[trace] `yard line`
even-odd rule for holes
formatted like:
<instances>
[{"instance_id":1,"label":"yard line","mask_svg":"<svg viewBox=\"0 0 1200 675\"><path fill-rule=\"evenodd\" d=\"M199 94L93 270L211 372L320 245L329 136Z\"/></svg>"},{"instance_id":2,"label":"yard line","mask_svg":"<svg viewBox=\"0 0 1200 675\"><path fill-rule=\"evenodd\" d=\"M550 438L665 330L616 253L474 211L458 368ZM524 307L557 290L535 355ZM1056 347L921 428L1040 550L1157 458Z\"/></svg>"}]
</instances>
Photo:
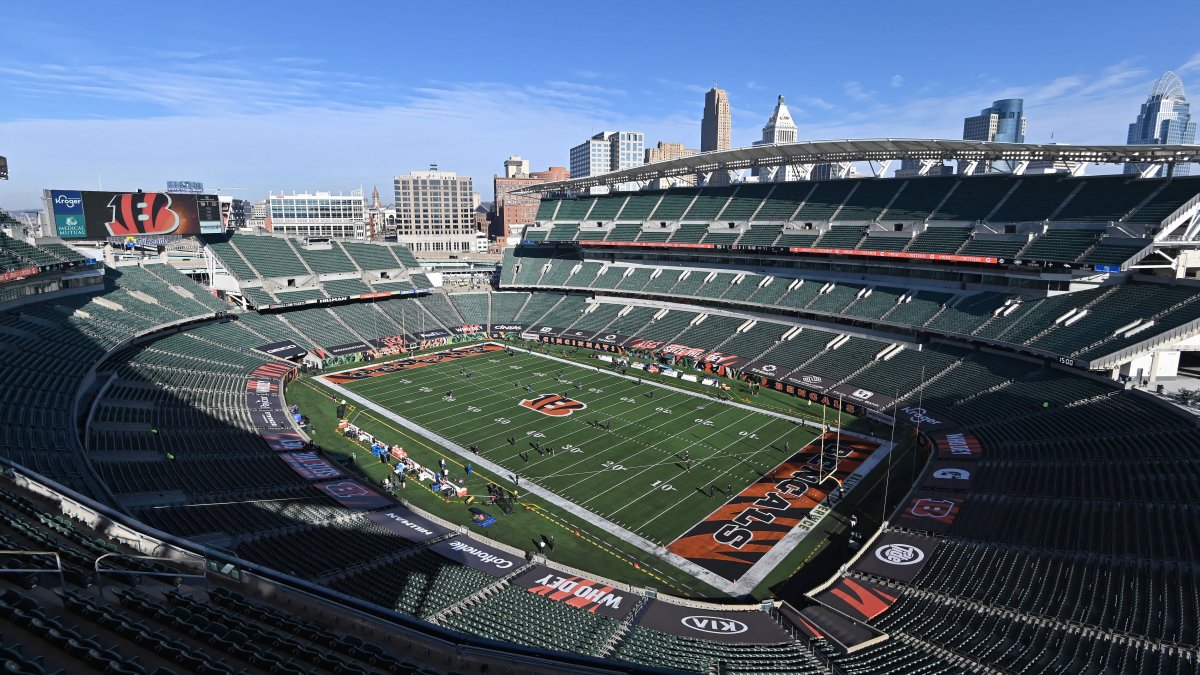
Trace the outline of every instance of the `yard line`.
<instances>
[{"instance_id":1,"label":"yard line","mask_svg":"<svg viewBox=\"0 0 1200 675\"><path fill-rule=\"evenodd\" d=\"M623 481L612 486L603 492L592 498L593 499L613 489L645 474L645 470L637 474L630 477ZM621 511L643 499L647 493L643 492L642 496L638 497L622 506L609 514L610 516L614 516ZM686 471L681 471L664 482L669 482L682 475ZM755 429L756 432L769 425L771 421L767 421ZM708 459L712 459L721 450L717 449ZM584 502L585 505L589 502Z\"/></svg>"},{"instance_id":2,"label":"yard line","mask_svg":"<svg viewBox=\"0 0 1200 675\"><path fill-rule=\"evenodd\" d=\"M690 491L684 496L674 505L662 510L638 527L639 531L667 513L687 502L690 499L700 498L696 493ZM821 436L816 436L794 452L786 453L785 457L775 464L775 468L788 459L814 443ZM702 522L726 504L733 495L729 495L725 502L718 506L696 522ZM718 479L722 479L732 470L732 466L730 468L718 475ZM786 433L781 436L777 437L774 442L783 438L788 435ZM678 474L670 480L664 482L670 482L680 476ZM686 528L683 533L688 531ZM718 480L713 482L721 482Z\"/></svg>"}]
</instances>

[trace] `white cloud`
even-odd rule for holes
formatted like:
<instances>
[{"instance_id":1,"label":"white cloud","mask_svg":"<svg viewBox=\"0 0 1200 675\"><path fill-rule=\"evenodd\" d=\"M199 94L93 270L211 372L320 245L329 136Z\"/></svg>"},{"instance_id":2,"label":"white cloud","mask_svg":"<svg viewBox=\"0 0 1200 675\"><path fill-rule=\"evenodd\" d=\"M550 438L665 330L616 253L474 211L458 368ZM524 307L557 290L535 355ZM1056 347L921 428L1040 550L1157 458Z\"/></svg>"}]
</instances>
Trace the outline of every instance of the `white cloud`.
<instances>
[{"instance_id":1,"label":"white cloud","mask_svg":"<svg viewBox=\"0 0 1200 675\"><path fill-rule=\"evenodd\" d=\"M866 90L860 82L856 81L848 81L844 83L843 91L846 96L856 101L863 102L871 100L873 92Z\"/></svg>"},{"instance_id":2,"label":"white cloud","mask_svg":"<svg viewBox=\"0 0 1200 675\"><path fill-rule=\"evenodd\" d=\"M904 79L902 75L896 74L891 77L890 83L893 88L898 88L903 86Z\"/></svg>"}]
</instances>

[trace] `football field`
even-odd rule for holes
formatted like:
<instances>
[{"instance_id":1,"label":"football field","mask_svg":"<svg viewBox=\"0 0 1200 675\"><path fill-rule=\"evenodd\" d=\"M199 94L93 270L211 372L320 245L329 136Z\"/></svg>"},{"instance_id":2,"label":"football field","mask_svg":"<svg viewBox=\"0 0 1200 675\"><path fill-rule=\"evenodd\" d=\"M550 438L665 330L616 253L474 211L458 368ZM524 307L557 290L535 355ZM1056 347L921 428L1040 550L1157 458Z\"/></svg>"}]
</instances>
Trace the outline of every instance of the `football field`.
<instances>
[{"instance_id":1,"label":"football field","mask_svg":"<svg viewBox=\"0 0 1200 675\"><path fill-rule=\"evenodd\" d=\"M480 454L510 471L655 542L669 543L816 438L819 430L775 416L734 406L713 398L650 384L523 352L490 351L463 358L439 360L342 383L351 391L465 448L477 447ZM471 485L471 493L486 494L482 487ZM452 468L452 480L464 477Z\"/></svg>"}]
</instances>

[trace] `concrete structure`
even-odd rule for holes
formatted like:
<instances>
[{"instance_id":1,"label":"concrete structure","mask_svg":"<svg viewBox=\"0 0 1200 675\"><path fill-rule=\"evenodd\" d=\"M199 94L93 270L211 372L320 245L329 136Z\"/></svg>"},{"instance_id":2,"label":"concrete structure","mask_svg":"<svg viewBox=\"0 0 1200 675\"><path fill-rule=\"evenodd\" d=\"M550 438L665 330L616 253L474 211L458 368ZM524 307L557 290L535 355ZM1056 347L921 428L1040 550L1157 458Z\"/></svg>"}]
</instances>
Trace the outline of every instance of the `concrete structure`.
<instances>
[{"instance_id":1,"label":"concrete structure","mask_svg":"<svg viewBox=\"0 0 1200 675\"><path fill-rule=\"evenodd\" d=\"M362 239L366 237L366 202L362 189L357 189L348 195L323 192L283 195L271 194L267 201L268 212L264 228L273 233L299 237L312 236L331 237L349 239Z\"/></svg>"},{"instance_id":2,"label":"concrete structure","mask_svg":"<svg viewBox=\"0 0 1200 675\"><path fill-rule=\"evenodd\" d=\"M1028 119L1023 115L1023 99L1004 99L993 101L991 107L982 109L980 115L964 118L963 139L981 141L1003 143L1024 143ZM977 165L974 173L1001 172L1012 172L1016 163L1008 161L997 161L986 165Z\"/></svg>"},{"instance_id":3,"label":"concrete structure","mask_svg":"<svg viewBox=\"0 0 1200 675\"><path fill-rule=\"evenodd\" d=\"M727 92L715 87L706 93L701 133L701 143L700 150L704 152L726 150L731 147L731 115Z\"/></svg>"},{"instance_id":4,"label":"concrete structure","mask_svg":"<svg viewBox=\"0 0 1200 675\"><path fill-rule=\"evenodd\" d=\"M533 172L523 176L494 176L495 216L491 222L491 227L488 233L494 239L506 239L523 226L535 222L541 196L534 194L517 195L511 194L514 190L550 181L568 180L571 173L564 167L550 167L545 171ZM509 161L505 161L506 174L509 167ZM520 159L527 167L529 162Z\"/></svg>"},{"instance_id":5,"label":"concrete structure","mask_svg":"<svg viewBox=\"0 0 1200 675\"><path fill-rule=\"evenodd\" d=\"M1135 122L1129 125L1127 143L1140 145L1167 144L1190 144L1195 142L1196 122L1190 118L1190 107L1181 80L1175 73L1168 71L1155 84L1146 102L1142 104ZM1124 173L1144 173L1149 167L1144 163L1130 163L1125 166ZM1173 175L1189 175L1192 169L1187 163L1175 166Z\"/></svg>"},{"instance_id":6,"label":"concrete structure","mask_svg":"<svg viewBox=\"0 0 1200 675\"><path fill-rule=\"evenodd\" d=\"M472 178L432 167L427 171L414 171L407 175L394 177L396 219L395 224L397 241L406 244L415 252L467 252L475 249L475 232L474 213L477 197L474 191Z\"/></svg>"},{"instance_id":7,"label":"concrete structure","mask_svg":"<svg viewBox=\"0 0 1200 675\"><path fill-rule=\"evenodd\" d=\"M570 172L572 178L588 177L610 172L636 167L644 164L644 134L640 132L618 131L605 131L597 134L570 150Z\"/></svg>"}]
</instances>

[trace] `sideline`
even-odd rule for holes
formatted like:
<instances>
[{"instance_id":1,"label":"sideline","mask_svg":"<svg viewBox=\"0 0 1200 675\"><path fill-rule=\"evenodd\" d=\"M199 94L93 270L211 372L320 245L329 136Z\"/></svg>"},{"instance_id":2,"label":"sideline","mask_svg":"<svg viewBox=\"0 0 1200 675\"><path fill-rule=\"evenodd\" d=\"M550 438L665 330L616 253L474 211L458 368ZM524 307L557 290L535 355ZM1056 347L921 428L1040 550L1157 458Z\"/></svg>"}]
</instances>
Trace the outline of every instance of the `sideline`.
<instances>
[{"instance_id":1,"label":"sideline","mask_svg":"<svg viewBox=\"0 0 1200 675\"><path fill-rule=\"evenodd\" d=\"M502 345L514 350L580 368L588 369L615 377L638 382L670 391L684 394L710 402L714 402L743 409L750 412L764 414L805 426L813 427L819 431L824 430L871 441L879 441L880 439L844 429L828 423L824 425L818 422L785 414L772 409L754 406L731 400L724 400L685 388L676 388L648 378L643 379L633 375L623 375L615 371L545 353L534 351L511 345Z\"/></svg>"}]
</instances>

